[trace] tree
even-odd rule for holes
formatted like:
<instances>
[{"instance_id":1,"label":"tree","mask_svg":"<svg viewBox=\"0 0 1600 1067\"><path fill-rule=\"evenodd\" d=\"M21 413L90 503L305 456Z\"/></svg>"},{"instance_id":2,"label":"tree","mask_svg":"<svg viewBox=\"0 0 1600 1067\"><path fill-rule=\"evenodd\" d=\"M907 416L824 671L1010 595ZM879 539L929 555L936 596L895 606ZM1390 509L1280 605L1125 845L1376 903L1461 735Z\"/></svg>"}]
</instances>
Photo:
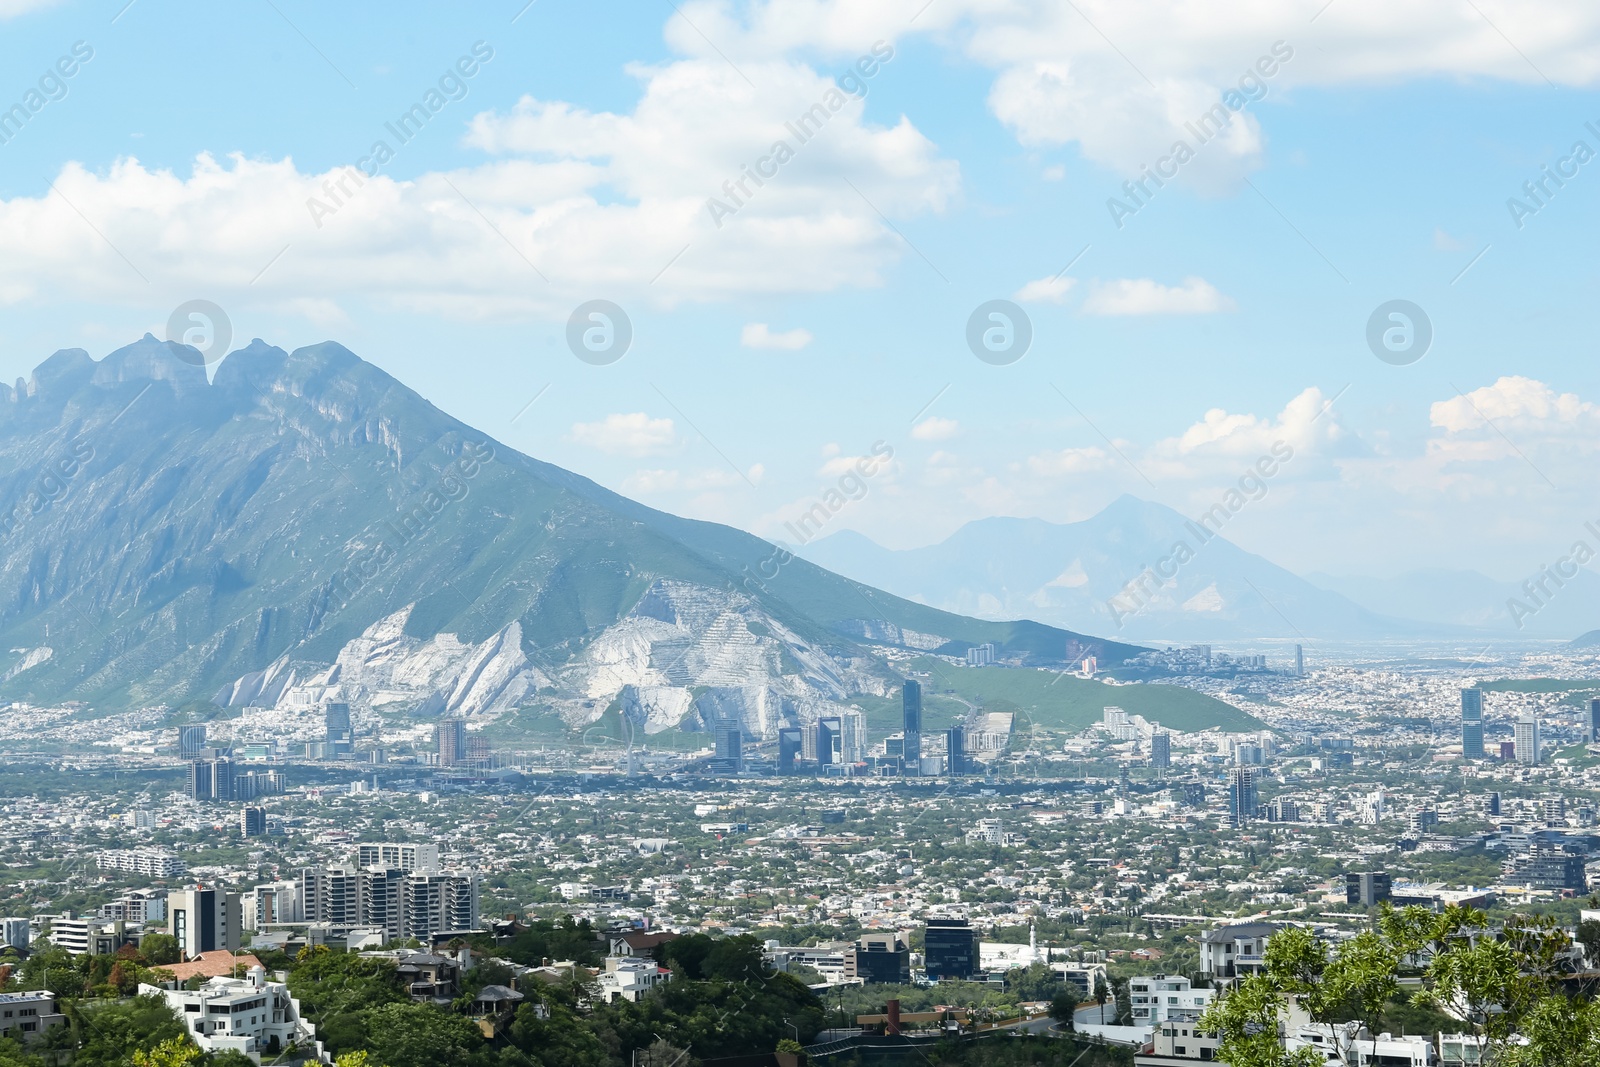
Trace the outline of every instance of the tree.
<instances>
[{"instance_id":1,"label":"tree","mask_svg":"<svg viewBox=\"0 0 1600 1067\"><path fill-rule=\"evenodd\" d=\"M1248 976L1234 989L1216 1000L1208 1007L1199 1020L1199 1029L1220 1039L1216 1059L1233 1067L1322 1067L1324 1056L1308 1048L1287 1052L1280 1039L1279 1017L1287 1005L1286 997L1278 989L1273 978L1264 972Z\"/></svg>"},{"instance_id":2,"label":"tree","mask_svg":"<svg viewBox=\"0 0 1600 1067\"><path fill-rule=\"evenodd\" d=\"M367 1012L368 1044L374 1056L390 1067L435 1067L440 1064L464 1063L483 1042L482 1034L471 1021L430 1004L405 1002L382 1005Z\"/></svg>"},{"instance_id":3,"label":"tree","mask_svg":"<svg viewBox=\"0 0 1600 1067\"><path fill-rule=\"evenodd\" d=\"M1110 994L1106 980L1097 976L1095 980L1094 998L1100 1009L1100 1021L1102 1025L1106 1023L1104 1009Z\"/></svg>"},{"instance_id":4,"label":"tree","mask_svg":"<svg viewBox=\"0 0 1600 1067\"><path fill-rule=\"evenodd\" d=\"M167 1039L148 1049L135 1049L131 1056L132 1067L189 1067L202 1057L202 1051L186 1037Z\"/></svg>"},{"instance_id":5,"label":"tree","mask_svg":"<svg viewBox=\"0 0 1600 1067\"><path fill-rule=\"evenodd\" d=\"M1579 924L1577 932L1577 940L1584 946L1586 962L1590 971L1600 967L1600 921L1594 920L1584 920Z\"/></svg>"},{"instance_id":6,"label":"tree","mask_svg":"<svg viewBox=\"0 0 1600 1067\"><path fill-rule=\"evenodd\" d=\"M177 937L166 934L152 933L144 936L139 942L139 950L151 966L160 966L178 963L181 955Z\"/></svg>"},{"instance_id":7,"label":"tree","mask_svg":"<svg viewBox=\"0 0 1600 1067\"><path fill-rule=\"evenodd\" d=\"M1077 1007L1077 998L1069 991L1063 991L1058 993L1051 999L1049 1011L1050 1018L1057 1023L1058 1029L1068 1031L1073 1030L1075 1026L1075 1015Z\"/></svg>"}]
</instances>

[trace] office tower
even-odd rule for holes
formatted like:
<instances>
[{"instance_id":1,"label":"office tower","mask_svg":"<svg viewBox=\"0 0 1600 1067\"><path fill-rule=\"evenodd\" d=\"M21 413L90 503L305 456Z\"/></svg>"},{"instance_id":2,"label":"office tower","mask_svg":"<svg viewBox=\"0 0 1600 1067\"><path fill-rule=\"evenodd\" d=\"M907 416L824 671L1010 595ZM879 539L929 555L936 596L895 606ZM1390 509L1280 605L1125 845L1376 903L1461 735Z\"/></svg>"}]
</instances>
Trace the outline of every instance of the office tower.
<instances>
[{"instance_id":1,"label":"office tower","mask_svg":"<svg viewBox=\"0 0 1600 1067\"><path fill-rule=\"evenodd\" d=\"M1489 816L1498 817L1501 813L1501 794L1498 792L1490 792L1487 797L1486 804L1486 812Z\"/></svg>"},{"instance_id":2,"label":"office tower","mask_svg":"<svg viewBox=\"0 0 1600 1067\"><path fill-rule=\"evenodd\" d=\"M795 762L803 750L802 730L798 728L785 727L778 730L778 770L780 774L793 774L795 767Z\"/></svg>"},{"instance_id":3,"label":"office tower","mask_svg":"<svg viewBox=\"0 0 1600 1067\"><path fill-rule=\"evenodd\" d=\"M1231 776L1229 799L1229 816L1231 825L1239 828L1255 818L1259 804L1255 768L1247 766L1243 766L1234 769Z\"/></svg>"},{"instance_id":4,"label":"office tower","mask_svg":"<svg viewBox=\"0 0 1600 1067\"><path fill-rule=\"evenodd\" d=\"M1373 907L1392 898L1392 876L1386 872L1369 872L1359 873L1351 872L1346 874L1346 890L1347 904L1352 906Z\"/></svg>"},{"instance_id":5,"label":"office tower","mask_svg":"<svg viewBox=\"0 0 1600 1067\"><path fill-rule=\"evenodd\" d=\"M1540 726L1535 713L1529 712L1521 716L1514 724L1514 754L1517 762L1528 765L1537 765L1540 761Z\"/></svg>"},{"instance_id":6,"label":"office tower","mask_svg":"<svg viewBox=\"0 0 1600 1067\"><path fill-rule=\"evenodd\" d=\"M240 818L240 826L241 834L247 838L265 835L267 823L265 808L251 806L247 806L241 809Z\"/></svg>"},{"instance_id":7,"label":"office tower","mask_svg":"<svg viewBox=\"0 0 1600 1067\"><path fill-rule=\"evenodd\" d=\"M946 731L947 773L952 776L961 776L969 772L965 747L965 730L960 726L953 726Z\"/></svg>"},{"instance_id":8,"label":"office tower","mask_svg":"<svg viewBox=\"0 0 1600 1067\"><path fill-rule=\"evenodd\" d=\"M1305 673L1303 648L1298 643L1295 647L1295 675L1303 678Z\"/></svg>"},{"instance_id":9,"label":"office tower","mask_svg":"<svg viewBox=\"0 0 1600 1067\"><path fill-rule=\"evenodd\" d=\"M454 766L466 759L467 753L467 735L465 718L451 716L440 720L435 729L438 764L442 766Z\"/></svg>"},{"instance_id":10,"label":"office tower","mask_svg":"<svg viewBox=\"0 0 1600 1067\"><path fill-rule=\"evenodd\" d=\"M191 959L203 952L221 950L238 951L242 928L241 903L238 893L196 886L192 888L172 891L168 894L169 929L185 955Z\"/></svg>"},{"instance_id":11,"label":"office tower","mask_svg":"<svg viewBox=\"0 0 1600 1067\"><path fill-rule=\"evenodd\" d=\"M920 768L922 720L922 695L920 684L908 679L903 685L903 732L904 744L902 752L903 765L909 774L917 774Z\"/></svg>"},{"instance_id":12,"label":"office tower","mask_svg":"<svg viewBox=\"0 0 1600 1067\"><path fill-rule=\"evenodd\" d=\"M180 758L190 760L195 759L206 746L207 727L203 724L178 726L178 746Z\"/></svg>"},{"instance_id":13,"label":"office tower","mask_svg":"<svg viewBox=\"0 0 1600 1067\"><path fill-rule=\"evenodd\" d=\"M840 763L842 740L842 723L839 717L827 717L818 720L814 727L814 758L820 766L831 766Z\"/></svg>"},{"instance_id":14,"label":"office tower","mask_svg":"<svg viewBox=\"0 0 1600 1067\"><path fill-rule=\"evenodd\" d=\"M727 770L733 773L741 773L743 769L743 739L741 723L736 719L722 719L717 721L714 730L714 759Z\"/></svg>"},{"instance_id":15,"label":"office tower","mask_svg":"<svg viewBox=\"0 0 1600 1067\"><path fill-rule=\"evenodd\" d=\"M190 794L195 800L210 801L225 801L234 799L235 793L232 761L225 757L198 759L192 762L190 768Z\"/></svg>"},{"instance_id":16,"label":"office tower","mask_svg":"<svg viewBox=\"0 0 1600 1067\"><path fill-rule=\"evenodd\" d=\"M925 931L925 968L928 978L937 981L950 979L963 980L971 979L979 970L979 935L966 920L952 919L929 919Z\"/></svg>"},{"instance_id":17,"label":"office tower","mask_svg":"<svg viewBox=\"0 0 1600 1067\"><path fill-rule=\"evenodd\" d=\"M428 869L436 869L440 866L439 849L436 844L410 843L368 843L357 845L356 864L360 867L393 867L407 873Z\"/></svg>"},{"instance_id":18,"label":"office tower","mask_svg":"<svg viewBox=\"0 0 1600 1067\"><path fill-rule=\"evenodd\" d=\"M850 764L860 763L866 759L868 752L866 717L864 713L858 710L850 709L840 715L842 725L841 748L842 763Z\"/></svg>"},{"instance_id":19,"label":"office tower","mask_svg":"<svg viewBox=\"0 0 1600 1067\"><path fill-rule=\"evenodd\" d=\"M327 702L324 707L326 752L331 756L347 754L353 751L353 734L351 724L349 703L344 702Z\"/></svg>"},{"instance_id":20,"label":"office tower","mask_svg":"<svg viewBox=\"0 0 1600 1067\"><path fill-rule=\"evenodd\" d=\"M1600 743L1600 699L1591 699L1589 703L1589 723L1588 738L1591 743Z\"/></svg>"},{"instance_id":21,"label":"office tower","mask_svg":"<svg viewBox=\"0 0 1600 1067\"><path fill-rule=\"evenodd\" d=\"M1156 771L1166 771L1170 766L1171 761L1170 750L1170 736L1168 732L1161 729L1156 729L1151 736L1150 764Z\"/></svg>"},{"instance_id":22,"label":"office tower","mask_svg":"<svg viewBox=\"0 0 1600 1067\"><path fill-rule=\"evenodd\" d=\"M1477 688L1470 688L1461 690L1461 731L1463 754L1463 760L1480 760L1484 759L1483 734L1483 691Z\"/></svg>"},{"instance_id":23,"label":"office tower","mask_svg":"<svg viewBox=\"0 0 1600 1067\"><path fill-rule=\"evenodd\" d=\"M845 952L845 978L870 983L908 984L910 980L910 952L903 940L894 932L867 932L857 939L854 948Z\"/></svg>"}]
</instances>

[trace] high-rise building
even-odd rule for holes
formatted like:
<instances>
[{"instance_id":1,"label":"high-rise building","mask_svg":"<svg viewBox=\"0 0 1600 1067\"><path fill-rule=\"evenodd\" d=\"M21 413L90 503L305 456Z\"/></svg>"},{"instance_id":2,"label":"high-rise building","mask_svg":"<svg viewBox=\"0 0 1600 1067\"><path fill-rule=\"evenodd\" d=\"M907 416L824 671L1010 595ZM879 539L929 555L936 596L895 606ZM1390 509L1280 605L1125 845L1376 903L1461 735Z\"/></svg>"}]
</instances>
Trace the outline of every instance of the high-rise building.
<instances>
[{"instance_id":1,"label":"high-rise building","mask_svg":"<svg viewBox=\"0 0 1600 1067\"><path fill-rule=\"evenodd\" d=\"M466 720L460 717L452 716L440 720L435 729L436 749L439 765L447 767L456 765L467 758L467 741Z\"/></svg>"},{"instance_id":2,"label":"high-rise building","mask_svg":"<svg viewBox=\"0 0 1600 1067\"><path fill-rule=\"evenodd\" d=\"M1392 884L1391 875L1386 872L1349 872L1346 876L1346 890L1347 904L1354 906L1373 907L1392 898Z\"/></svg>"},{"instance_id":3,"label":"high-rise building","mask_svg":"<svg viewBox=\"0 0 1600 1067\"><path fill-rule=\"evenodd\" d=\"M909 984L910 980L910 951L896 932L874 932L864 933L856 942L854 948L845 952L845 977L850 980L858 978L867 983Z\"/></svg>"},{"instance_id":4,"label":"high-rise building","mask_svg":"<svg viewBox=\"0 0 1600 1067\"><path fill-rule=\"evenodd\" d=\"M225 757L195 759L190 766L190 794L195 800L210 801L229 801L235 798L233 767L231 760Z\"/></svg>"},{"instance_id":5,"label":"high-rise building","mask_svg":"<svg viewBox=\"0 0 1600 1067\"><path fill-rule=\"evenodd\" d=\"M478 883L476 877L437 872L408 876L401 885L400 928L402 938L414 938L426 944L437 934L449 931L476 931L478 923Z\"/></svg>"},{"instance_id":6,"label":"high-rise building","mask_svg":"<svg viewBox=\"0 0 1600 1067\"><path fill-rule=\"evenodd\" d=\"M714 759L725 769L733 773L740 773L744 770L743 757L743 739L742 726L738 719L726 718L717 721L714 730Z\"/></svg>"},{"instance_id":7,"label":"high-rise building","mask_svg":"<svg viewBox=\"0 0 1600 1067\"><path fill-rule=\"evenodd\" d=\"M349 704L341 701L334 701L324 704L325 734L326 750L329 756L347 755L354 750Z\"/></svg>"},{"instance_id":8,"label":"high-rise building","mask_svg":"<svg viewBox=\"0 0 1600 1067\"><path fill-rule=\"evenodd\" d=\"M1295 647L1295 675L1303 678L1305 673L1303 648L1298 643Z\"/></svg>"},{"instance_id":9,"label":"high-rise building","mask_svg":"<svg viewBox=\"0 0 1600 1067\"><path fill-rule=\"evenodd\" d=\"M1541 798L1540 805L1542 820L1548 824L1564 825L1566 818L1565 797L1560 794Z\"/></svg>"},{"instance_id":10,"label":"high-rise building","mask_svg":"<svg viewBox=\"0 0 1600 1067\"><path fill-rule=\"evenodd\" d=\"M801 728L783 727L778 730L778 770L780 774L790 774L794 772L796 759L800 756L803 746Z\"/></svg>"},{"instance_id":11,"label":"high-rise building","mask_svg":"<svg viewBox=\"0 0 1600 1067\"><path fill-rule=\"evenodd\" d=\"M171 891L168 895L169 931L177 939L180 950L192 959L200 953L221 950L238 951L242 926L241 900L238 893L196 886L188 889Z\"/></svg>"},{"instance_id":12,"label":"high-rise building","mask_svg":"<svg viewBox=\"0 0 1600 1067\"><path fill-rule=\"evenodd\" d=\"M820 766L832 766L841 763L843 723L839 717L826 717L818 720L814 726L813 757Z\"/></svg>"},{"instance_id":13,"label":"high-rise building","mask_svg":"<svg viewBox=\"0 0 1600 1067\"><path fill-rule=\"evenodd\" d=\"M1259 802L1255 768L1248 766L1234 768L1231 776L1229 798L1229 818L1232 826L1241 827L1256 817Z\"/></svg>"},{"instance_id":14,"label":"high-rise building","mask_svg":"<svg viewBox=\"0 0 1600 1067\"><path fill-rule=\"evenodd\" d=\"M1589 720L1588 739L1590 743L1600 743L1600 698L1589 700Z\"/></svg>"},{"instance_id":15,"label":"high-rise building","mask_svg":"<svg viewBox=\"0 0 1600 1067\"><path fill-rule=\"evenodd\" d=\"M922 695L920 683L908 679L903 685L903 764L909 774L918 774L921 756L922 708Z\"/></svg>"},{"instance_id":16,"label":"high-rise building","mask_svg":"<svg viewBox=\"0 0 1600 1067\"><path fill-rule=\"evenodd\" d=\"M995 646L991 643L983 643L968 649L966 653L967 666L978 667L992 665L995 661Z\"/></svg>"},{"instance_id":17,"label":"high-rise building","mask_svg":"<svg viewBox=\"0 0 1600 1067\"><path fill-rule=\"evenodd\" d=\"M204 723L178 726L178 743L179 755L181 759L191 760L197 757L206 746L207 727Z\"/></svg>"},{"instance_id":18,"label":"high-rise building","mask_svg":"<svg viewBox=\"0 0 1600 1067\"><path fill-rule=\"evenodd\" d=\"M1488 793L1485 806L1487 814L1492 817L1498 817L1501 813L1502 802L1501 793L1497 791Z\"/></svg>"},{"instance_id":19,"label":"high-rise building","mask_svg":"<svg viewBox=\"0 0 1600 1067\"><path fill-rule=\"evenodd\" d=\"M1514 752L1516 761L1523 764L1534 765L1540 764L1541 752L1540 725L1536 716L1532 711L1522 715L1514 724Z\"/></svg>"},{"instance_id":20,"label":"high-rise building","mask_svg":"<svg viewBox=\"0 0 1600 1067\"><path fill-rule=\"evenodd\" d=\"M1461 729L1463 760L1480 760L1484 758L1483 735L1483 690L1476 688L1461 689Z\"/></svg>"},{"instance_id":21,"label":"high-rise building","mask_svg":"<svg viewBox=\"0 0 1600 1067\"><path fill-rule=\"evenodd\" d=\"M927 977L935 981L952 979L963 980L971 979L979 971L979 934L964 919L929 919L926 926L924 957Z\"/></svg>"},{"instance_id":22,"label":"high-rise building","mask_svg":"<svg viewBox=\"0 0 1600 1067\"><path fill-rule=\"evenodd\" d=\"M247 838L266 835L267 829L267 817L265 808L253 806L246 806L241 809L240 816L240 829L242 836Z\"/></svg>"},{"instance_id":23,"label":"high-rise building","mask_svg":"<svg viewBox=\"0 0 1600 1067\"><path fill-rule=\"evenodd\" d=\"M1167 731L1158 728L1151 735L1150 764L1156 771L1166 771L1171 765L1170 745L1170 736Z\"/></svg>"},{"instance_id":24,"label":"high-rise building","mask_svg":"<svg viewBox=\"0 0 1600 1067\"><path fill-rule=\"evenodd\" d=\"M969 772L965 744L965 732L962 726L957 725L946 730L946 770L950 776L961 776Z\"/></svg>"},{"instance_id":25,"label":"high-rise building","mask_svg":"<svg viewBox=\"0 0 1600 1067\"><path fill-rule=\"evenodd\" d=\"M841 745L841 761L848 764L855 764L864 761L868 754L866 715L855 708L843 712L840 717L842 726Z\"/></svg>"}]
</instances>

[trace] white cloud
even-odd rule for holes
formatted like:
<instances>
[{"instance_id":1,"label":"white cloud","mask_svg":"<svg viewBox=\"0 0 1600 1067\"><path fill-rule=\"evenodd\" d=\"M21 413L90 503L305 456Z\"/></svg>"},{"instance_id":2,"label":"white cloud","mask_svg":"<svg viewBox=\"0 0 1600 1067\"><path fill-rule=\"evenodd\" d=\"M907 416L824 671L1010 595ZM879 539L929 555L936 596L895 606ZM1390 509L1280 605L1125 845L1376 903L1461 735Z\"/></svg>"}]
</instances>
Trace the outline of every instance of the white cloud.
<instances>
[{"instance_id":1,"label":"white cloud","mask_svg":"<svg viewBox=\"0 0 1600 1067\"><path fill-rule=\"evenodd\" d=\"M924 33L994 71L989 107L1024 145L1078 145L1086 158L1131 177L1170 149L1175 140L1198 141L1186 127L1213 105L1279 43L1293 54L1263 81L1268 107L1281 102L1294 87L1376 83L1428 78L1491 78L1534 86L1547 77L1561 85L1590 85L1600 76L1600 9L1582 0L1530 0L1512 9L1499 0L1480 15L1452 0L1341 0L1318 15L1314 25L1281 4L1249 4L1219 20L1210 6L1167 0L1134 5L1110 0L1023 4L984 0L941 0L918 13L900 4L863 4L856 0L774 0L736 4L729 0L692 0L668 24L668 40L686 53L715 57L706 37L737 61L810 49L844 59L862 51L866 42ZM1204 189L1230 188L1262 162L1261 104L1252 104L1199 150L1181 174ZM1496 27L1514 16L1513 48Z\"/></svg>"},{"instance_id":2,"label":"white cloud","mask_svg":"<svg viewBox=\"0 0 1600 1067\"><path fill-rule=\"evenodd\" d=\"M1123 279L1097 284L1083 304L1083 310L1089 314L1109 316L1128 316L1162 314L1205 314L1235 309L1234 302L1201 278L1189 277L1180 286L1168 287L1149 279Z\"/></svg>"},{"instance_id":3,"label":"white cloud","mask_svg":"<svg viewBox=\"0 0 1600 1067\"><path fill-rule=\"evenodd\" d=\"M61 0L0 0L0 19L10 19L37 10L42 10L57 5Z\"/></svg>"},{"instance_id":4,"label":"white cloud","mask_svg":"<svg viewBox=\"0 0 1600 1067\"><path fill-rule=\"evenodd\" d=\"M1155 459L1191 461L1195 458L1210 455L1229 459L1254 458L1271 452L1274 445L1281 441L1297 451L1309 450L1320 444L1341 440L1344 435L1331 400L1315 387L1309 387L1291 399L1275 417L1262 417L1247 413L1230 413L1220 408L1211 409L1180 435L1155 443L1148 452Z\"/></svg>"},{"instance_id":5,"label":"white cloud","mask_svg":"<svg viewBox=\"0 0 1600 1067\"><path fill-rule=\"evenodd\" d=\"M959 424L957 420L944 418L936 416L930 416L919 423L912 429L911 436L915 439L925 441L937 441L950 439L959 432Z\"/></svg>"},{"instance_id":6,"label":"white cloud","mask_svg":"<svg viewBox=\"0 0 1600 1067\"><path fill-rule=\"evenodd\" d=\"M765 323L749 323L742 328L740 341L742 346L755 349L771 349L795 351L805 348L812 340L813 336L808 330L801 328L773 333Z\"/></svg>"},{"instance_id":7,"label":"white cloud","mask_svg":"<svg viewBox=\"0 0 1600 1067\"><path fill-rule=\"evenodd\" d=\"M1063 275L1055 275L1029 281L1014 294L1014 299L1024 302L1045 302L1059 304L1063 302L1066 295L1076 283L1076 279Z\"/></svg>"},{"instance_id":8,"label":"white cloud","mask_svg":"<svg viewBox=\"0 0 1600 1067\"><path fill-rule=\"evenodd\" d=\"M889 127L867 122L861 98L837 92L830 77L783 59L741 65L759 91L721 60L692 58L629 70L641 83L639 99L628 113L589 112L562 102L525 98L509 111L472 117L466 143L498 157L449 173L427 172L410 181L360 177L353 167L322 173L303 173L292 160L198 157L188 177L124 158L98 174L68 163L54 180L57 191L0 201L0 301L89 299L129 303L177 303L200 291L226 305L292 309L294 299L312 292L327 304L362 298L459 316L563 316L597 291L661 305L758 293L822 292L877 283L906 248L878 211L892 219L943 210L960 188L959 170L903 116ZM784 138L794 143L794 157L760 188L747 183L736 214L716 220L707 205ZM784 123L822 101L836 102L820 132L799 145ZM838 195L845 177L867 198Z\"/></svg>"},{"instance_id":9,"label":"white cloud","mask_svg":"<svg viewBox=\"0 0 1600 1067\"><path fill-rule=\"evenodd\" d=\"M1571 393L1559 394L1543 382L1520 376L1504 376L1491 385L1430 405L1430 423L1450 434L1489 429L1484 420L1534 423L1537 429L1545 433L1581 425L1593 427L1597 416L1597 406Z\"/></svg>"},{"instance_id":10,"label":"white cloud","mask_svg":"<svg viewBox=\"0 0 1600 1067\"><path fill-rule=\"evenodd\" d=\"M673 421L667 418L653 419L643 413L615 413L598 422L573 424L570 438L573 442L605 453L638 456L661 454L670 450L678 443ZM658 475L670 472L653 472Z\"/></svg>"},{"instance_id":11,"label":"white cloud","mask_svg":"<svg viewBox=\"0 0 1600 1067\"><path fill-rule=\"evenodd\" d=\"M1031 456L1026 461L1027 470L1035 477L1058 477L1103 470L1112 465L1112 457L1105 449L1095 446L1041 452Z\"/></svg>"}]
</instances>

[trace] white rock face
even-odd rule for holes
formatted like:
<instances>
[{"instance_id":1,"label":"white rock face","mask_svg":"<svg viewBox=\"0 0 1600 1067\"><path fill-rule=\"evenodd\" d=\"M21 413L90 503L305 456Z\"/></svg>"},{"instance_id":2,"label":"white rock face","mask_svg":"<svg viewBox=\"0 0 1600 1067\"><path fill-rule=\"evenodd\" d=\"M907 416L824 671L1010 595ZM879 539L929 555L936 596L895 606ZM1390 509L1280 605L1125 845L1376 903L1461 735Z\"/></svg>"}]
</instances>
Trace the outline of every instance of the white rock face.
<instances>
[{"instance_id":1,"label":"white rock face","mask_svg":"<svg viewBox=\"0 0 1600 1067\"><path fill-rule=\"evenodd\" d=\"M21 652L23 657L0 677L0 681L8 681L28 670L47 662L53 658L53 648L48 646L41 646L28 649L14 649L13 652Z\"/></svg>"},{"instance_id":2,"label":"white rock face","mask_svg":"<svg viewBox=\"0 0 1600 1067\"><path fill-rule=\"evenodd\" d=\"M573 660L549 676L529 661L520 624L514 621L476 646L445 632L425 640L405 633L413 606L377 621L340 651L333 665L293 664L287 657L224 688L213 700L227 707L273 708L288 718L304 717L325 700L344 700L362 717L387 708L489 720L533 700L534 693L576 728L596 721L616 702L625 718L648 735L674 728L704 730L720 720L738 719L747 737L772 739L780 726L804 724L842 711L852 692L886 693L887 680L874 660L843 661L785 627L743 594L659 579L620 622L595 637Z\"/></svg>"}]
</instances>

